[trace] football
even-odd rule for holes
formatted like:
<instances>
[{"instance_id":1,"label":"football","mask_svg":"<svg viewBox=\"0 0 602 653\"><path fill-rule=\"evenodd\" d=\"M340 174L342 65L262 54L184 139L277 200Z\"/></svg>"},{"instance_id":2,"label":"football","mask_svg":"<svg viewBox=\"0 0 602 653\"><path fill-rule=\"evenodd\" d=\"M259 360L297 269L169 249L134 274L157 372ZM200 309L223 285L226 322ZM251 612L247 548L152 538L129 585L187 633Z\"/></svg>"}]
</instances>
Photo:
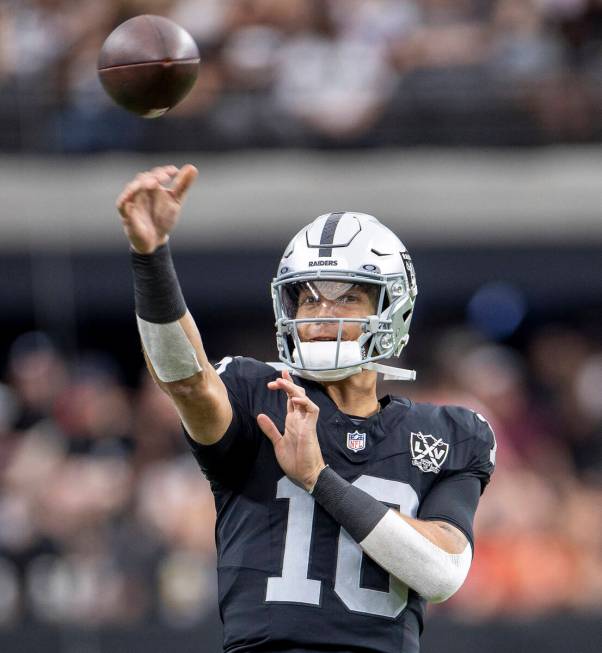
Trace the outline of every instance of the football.
<instances>
[{"instance_id":1,"label":"football","mask_svg":"<svg viewBox=\"0 0 602 653\"><path fill-rule=\"evenodd\" d=\"M182 100L192 88L198 75L200 57L196 43L189 33L171 20L156 15L140 15L123 22L106 39L99 54L97 68L101 83L108 94L118 105L145 118L155 118L164 114Z\"/></svg>"}]
</instances>

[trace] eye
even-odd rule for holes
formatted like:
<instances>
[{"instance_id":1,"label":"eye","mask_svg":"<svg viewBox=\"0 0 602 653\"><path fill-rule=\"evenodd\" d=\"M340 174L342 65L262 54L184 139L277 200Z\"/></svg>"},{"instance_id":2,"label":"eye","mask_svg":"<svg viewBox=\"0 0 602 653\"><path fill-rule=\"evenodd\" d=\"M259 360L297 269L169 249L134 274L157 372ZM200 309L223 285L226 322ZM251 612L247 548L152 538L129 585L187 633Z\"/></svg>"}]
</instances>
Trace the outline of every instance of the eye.
<instances>
[{"instance_id":1,"label":"eye","mask_svg":"<svg viewBox=\"0 0 602 653\"><path fill-rule=\"evenodd\" d=\"M300 298L299 303L299 305L310 305L318 303L318 299L315 297L311 295L307 295L305 296Z\"/></svg>"},{"instance_id":2,"label":"eye","mask_svg":"<svg viewBox=\"0 0 602 653\"><path fill-rule=\"evenodd\" d=\"M341 296L338 300L341 303L357 303L360 299L358 295L353 293L345 293L347 294Z\"/></svg>"}]
</instances>

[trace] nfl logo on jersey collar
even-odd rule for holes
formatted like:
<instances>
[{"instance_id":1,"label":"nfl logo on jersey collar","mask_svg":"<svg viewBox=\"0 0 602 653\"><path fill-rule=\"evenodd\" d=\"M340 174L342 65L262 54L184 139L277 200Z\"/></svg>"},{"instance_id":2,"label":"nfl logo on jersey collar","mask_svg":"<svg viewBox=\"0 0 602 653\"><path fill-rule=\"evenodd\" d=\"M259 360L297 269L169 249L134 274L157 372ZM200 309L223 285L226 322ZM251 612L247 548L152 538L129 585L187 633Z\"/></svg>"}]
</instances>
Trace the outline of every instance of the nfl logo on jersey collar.
<instances>
[{"instance_id":1,"label":"nfl logo on jersey collar","mask_svg":"<svg viewBox=\"0 0 602 653\"><path fill-rule=\"evenodd\" d=\"M357 430L354 432L347 432L347 448L352 451L357 452L364 450L366 445L366 433L361 433Z\"/></svg>"},{"instance_id":2,"label":"nfl logo on jersey collar","mask_svg":"<svg viewBox=\"0 0 602 653\"><path fill-rule=\"evenodd\" d=\"M449 444L442 439L429 434L417 433L411 432L410 437L410 442L412 461L412 465L416 466L423 472L427 472L438 473L447 457L449 450Z\"/></svg>"}]
</instances>

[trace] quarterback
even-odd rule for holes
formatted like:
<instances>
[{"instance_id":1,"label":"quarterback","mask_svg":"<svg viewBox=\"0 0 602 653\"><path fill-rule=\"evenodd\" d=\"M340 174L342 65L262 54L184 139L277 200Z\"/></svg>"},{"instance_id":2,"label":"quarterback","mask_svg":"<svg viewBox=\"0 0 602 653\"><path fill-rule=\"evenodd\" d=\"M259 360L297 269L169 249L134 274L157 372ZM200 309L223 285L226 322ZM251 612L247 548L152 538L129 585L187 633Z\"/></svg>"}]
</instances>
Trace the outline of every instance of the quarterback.
<instances>
[{"instance_id":1,"label":"quarterback","mask_svg":"<svg viewBox=\"0 0 602 653\"><path fill-rule=\"evenodd\" d=\"M207 359L198 330L186 306L170 254L168 238L177 221L184 196L198 173L192 165L160 167L140 174L126 186L116 202L131 249L137 322L148 369L178 410L191 451L211 484L217 511L216 534L220 615L224 625L225 653L260 652L414 653L419 651L426 602L445 602L466 579L473 555L472 524L479 498L493 471L496 445L492 430L484 417L465 408L415 403L401 396L377 397L377 375L410 381L415 373L382 362L399 355L407 342L417 288L412 261L403 243L373 216L354 212L333 212L318 217L295 236L285 249L272 284L279 362L267 363L244 357L227 357L214 367Z\"/></svg>"}]
</instances>

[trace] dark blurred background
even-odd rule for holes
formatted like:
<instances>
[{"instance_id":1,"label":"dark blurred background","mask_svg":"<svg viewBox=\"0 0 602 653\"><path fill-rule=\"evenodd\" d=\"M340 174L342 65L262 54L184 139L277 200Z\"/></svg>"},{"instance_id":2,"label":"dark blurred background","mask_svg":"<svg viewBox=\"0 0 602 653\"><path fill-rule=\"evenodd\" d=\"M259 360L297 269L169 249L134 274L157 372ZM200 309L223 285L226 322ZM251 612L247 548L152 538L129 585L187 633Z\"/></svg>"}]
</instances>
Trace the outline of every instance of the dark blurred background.
<instances>
[{"instance_id":1,"label":"dark blurred background","mask_svg":"<svg viewBox=\"0 0 602 653\"><path fill-rule=\"evenodd\" d=\"M415 385L383 384L382 390L420 400L469 406L488 416L499 439L498 468L478 510L476 556L466 585L447 603L429 608L424 653L602 651L602 147L602 1L593 0L2 0L0 7L0 555L0 649L2 653L215 652L221 650L215 581L214 509L210 490L185 446L174 410L145 373L136 331L127 247L113 203L123 186L136 172L165 163L194 163L201 171L171 242L181 282L211 359L240 354L274 361L275 353L269 284L287 240L318 214L341 209L371 212L396 231L413 255L420 290L410 340L402 362L419 372ZM198 83L185 101L163 119L144 121L112 105L97 81L95 62L101 43L117 24L139 13L165 14L187 29L197 40L203 61Z\"/></svg>"}]
</instances>

